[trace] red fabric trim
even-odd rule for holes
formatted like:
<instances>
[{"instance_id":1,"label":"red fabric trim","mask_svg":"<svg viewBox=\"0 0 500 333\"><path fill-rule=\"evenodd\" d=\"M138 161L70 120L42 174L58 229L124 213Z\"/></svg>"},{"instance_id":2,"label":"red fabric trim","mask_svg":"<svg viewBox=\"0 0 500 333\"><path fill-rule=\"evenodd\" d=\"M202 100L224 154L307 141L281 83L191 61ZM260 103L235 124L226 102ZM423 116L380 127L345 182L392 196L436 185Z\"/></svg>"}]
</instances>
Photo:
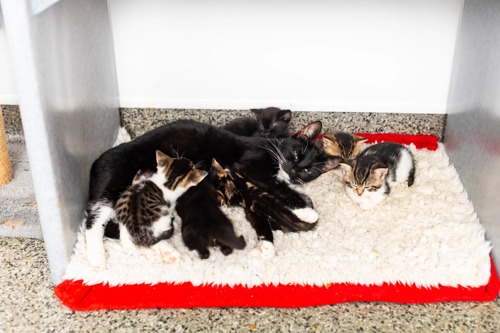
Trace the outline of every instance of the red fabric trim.
<instances>
[{"instance_id":1,"label":"red fabric trim","mask_svg":"<svg viewBox=\"0 0 500 333\"><path fill-rule=\"evenodd\" d=\"M438 137L431 135L412 135L402 134L386 133L380 134L360 133L356 133L360 136L368 139L365 143L381 142L386 141L391 142L395 142L408 145L412 143L416 146L417 149L423 149L436 150L438 147Z\"/></svg>"},{"instance_id":2,"label":"red fabric trim","mask_svg":"<svg viewBox=\"0 0 500 333\"><path fill-rule=\"evenodd\" d=\"M391 142L395 142L408 145L412 143L416 146L417 149L423 149L436 150L438 147L438 137L431 135L416 135L406 134L384 133L380 134L366 133L355 133L360 136L368 139L365 143L384 142L384 141ZM317 139L321 139L324 137L320 134Z\"/></svg>"},{"instance_id":3,"label":"red fabric trim","mask_svg":"<svg viewBox=\"0 0 500 333\"><path fill-rule=\"evenodd\" d=\"M263 285L250 288L239 285L233 287L208 285L202 286L194 286L190 283L175 284L167 283L161 283L154 285L127 285L112 287L102 284L87 286L81 280L75 281L65 280L54 289L56 295L65 305L74 310L84 311L105 309L109 310L130 309L167 308L220 307L278 307L289 308L324 305L356 301L379 301L401 303L427 303L449 301L493 301L497 296L500 289L500 283L492 262L492 272L488 285L474 288L441 286L430 288L420 288L413 285L394 284L372 285L372 286L341 283L323 286L281 285Z\"/></svg>"},{"instance_id":4,"label":"red fabric trim","mask_svg":"<svg viewBox=\"0 0 500 333\"><path fill-rule=\"evenodd\" d=\"M492 260L491 262L491 275L488 285L474 288L441 286L430 288L420 288L413 285L393 284L373 285L372 286L342 283L338 283L319 287L306 285L263 285L250 288L239 285L233 287L225 286L194 286L190 283L174 284L169 283L129 285L112 287L104 284L87 286L80 280L76 281L66 280L55 287L54 292L63 304L74 310L83 311L105 309L185 308L200 307L226 307L230 306L247 307L281 307L288 308L323 305L354 301L381 301L403 303L424 303L448 301L493 301L500 291L500 283ZM376 141L390 141L406 144L414 143L418 149L437 150L439 138L429 135L374 134L360 133L358 135L368 138L368 143Z\"/></svg>"}]
</instances>

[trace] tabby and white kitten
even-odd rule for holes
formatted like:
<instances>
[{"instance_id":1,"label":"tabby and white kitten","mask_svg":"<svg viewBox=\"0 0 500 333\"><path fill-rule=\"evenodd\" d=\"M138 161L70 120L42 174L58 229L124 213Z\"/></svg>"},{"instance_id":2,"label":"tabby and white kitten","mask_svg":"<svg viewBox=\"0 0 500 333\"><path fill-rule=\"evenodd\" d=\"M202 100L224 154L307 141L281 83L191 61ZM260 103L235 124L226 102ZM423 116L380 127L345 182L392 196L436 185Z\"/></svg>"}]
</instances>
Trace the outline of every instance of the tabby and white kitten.
<instances>
[{"instance_id":1,"label":"tabby and white kitten","mask_svg":"<svg viewBox=\"0 0 500 333\"><path fill-rule=\"evenodd\" d=\"M241 117L233 120L222 127L223 128L233 133L244 136L257 136L281 138L289 136L289 124L291 120L291 110L284 110L274 107L269 107L264 109L250 109L255 114L255 118L249 117Z\"/></svg>"},{"instance_id":2,"label":"tabby and white kitten","mask_svg":"<svg viewBox=\"0 0 500 333\"><path fill-rule=\"evenodd\" d=\"M345 189L348 196L360 205L361 208L366 210L371 209L386 198L389 194L391 190L391 185L395 183L403 183L407 181L408 186L412 186L414 182L415 172L415 160L409 149L402 145L391 142L386 142L375 144L365 149L353 160L348 160L340 164L343 174L343 179L345 183Z\"/></svg>"},{"instance_id":3,"label":"tabby and white kitten","mask_svg":"<svg viewBox=\"0 0 500 333\"><path fill-rule=\"evenodd\" d=\"M338 132L334 133L327 133L323 134L323 148L327 154L342 157L345 161L356 158L359 154L361 150L362 145L367 139L354 134L342 132Z\"/></svg>"},{"instance_id":4,"label":"tabby and white kitten","mask_svg":"<svg viewBox=\"0 0 500 333\"><path fill-rule=\"evenodd\" d=\"M116 217L120 230L120 239L122 246L127 248L144 247L151 247L157 251L166 262L174 262L178 260L180 254L169 244L165 240L171 237L174 231L173 222L173 213L177 199L189 188L196 185L205 178L207 172L196 169L190 160L183 158L172 158L156 150L157 172L152 174L138 172L131 186L120 195L115 207Z\"/></svg>"}]
</instances>

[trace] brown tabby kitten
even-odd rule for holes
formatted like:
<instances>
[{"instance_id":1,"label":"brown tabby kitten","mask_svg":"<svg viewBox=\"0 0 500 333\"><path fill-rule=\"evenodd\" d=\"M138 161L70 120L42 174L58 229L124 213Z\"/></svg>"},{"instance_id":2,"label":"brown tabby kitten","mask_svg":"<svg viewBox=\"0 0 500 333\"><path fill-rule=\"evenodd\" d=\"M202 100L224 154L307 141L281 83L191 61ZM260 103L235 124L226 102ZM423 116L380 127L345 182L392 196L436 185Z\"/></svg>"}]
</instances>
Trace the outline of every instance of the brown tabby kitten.
<instances>
[{"instance_id":1,"label":"brown tabby kitten","mask_svg":"<svg viewBox=\"0 0 500 333\"><path fill-rule=\"evenodd\" d=\"M387 197L391 190L391 185L395 183L402 183L407 182L408 186L412 186L414 182L416 165L414 157L408 148L400 144L389 142L385 142L377 144L371 145L360 153L355 159L346 161L340 164L343 174L343 178L347 195L354 201L359 204L361 208L367 210L373 208Z\"/></svg>"},{"instance_id":2,"label":"brown tabby kitten","mask_svg":"<svg viewBox=\"0 0 500 333\"><path fill-rule=\"evenodd\" d=\"M177 199L189 188L196 185L205 178L208 172L197 170L190 160L183 158L172 158L156 150L157 171L151 175L143 174L139 171L130 187L120 196L115 207L116 215L120 228L120 240L123 247L132 248L137 246L152 247L157 250L165 261L174 262L179 258L178 252L165 241L173 235L173 213Z\"/></svg>"},{"instance_id":3,"label":"brown tabby kitten","mask_svg":"<svg viewBox=\"0 0 500 333\"><path fill-rule=\"evenodd\" d=\"M335 133L325 133L323 136L323 148L327 154L342 157L345 161L356 158L359 154L361 150L361 144L368 139L353 134L342 132L337 132Z\"/></svg>"},{"instance_id":4,"label":"brown tabby kitten","mask_svg":"<svg viewBox=\"0 0 500 333\"><path fill-rule=\"evenodd\" d=\"M272 193L273 189L268 189L264 190L246 179L238 173L223 169L214 158L209 180L213 183L217 193L217 200L219 205L240 206L244 208L246 218L255 230L259 239L259 250L262 255L269 258L274 256L275 252L273 242L273 230L281 230L284 232L294 232L305 231L313 229L317 223L318 215L312 207L308 207L297 209L290 209Z\"/></svg>"}]
</instances>

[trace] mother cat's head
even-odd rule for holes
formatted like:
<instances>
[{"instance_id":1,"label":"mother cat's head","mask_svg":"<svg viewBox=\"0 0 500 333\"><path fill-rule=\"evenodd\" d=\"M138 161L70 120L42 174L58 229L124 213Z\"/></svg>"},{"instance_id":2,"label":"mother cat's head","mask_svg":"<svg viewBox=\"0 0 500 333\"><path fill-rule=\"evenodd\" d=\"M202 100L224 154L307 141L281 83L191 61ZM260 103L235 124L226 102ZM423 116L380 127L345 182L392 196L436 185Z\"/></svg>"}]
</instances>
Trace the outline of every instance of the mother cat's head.
<instances>
[{"instance_id":1,"label":"mother cat's head","mask_svg":"<svg viewBox=\"0 0 500 333\"><path fill-rule=\"evenodd\" d=\"M270 140L265 146L266 149L277 163L278 167L278 179L287 183L300 184L311 181L317 178L322 174L339 166L342 158L326 154L316 142L322 128L322 121L316 121L306 126L291 136L287 138L279 140Z\"/></svg>"}]
</instances>

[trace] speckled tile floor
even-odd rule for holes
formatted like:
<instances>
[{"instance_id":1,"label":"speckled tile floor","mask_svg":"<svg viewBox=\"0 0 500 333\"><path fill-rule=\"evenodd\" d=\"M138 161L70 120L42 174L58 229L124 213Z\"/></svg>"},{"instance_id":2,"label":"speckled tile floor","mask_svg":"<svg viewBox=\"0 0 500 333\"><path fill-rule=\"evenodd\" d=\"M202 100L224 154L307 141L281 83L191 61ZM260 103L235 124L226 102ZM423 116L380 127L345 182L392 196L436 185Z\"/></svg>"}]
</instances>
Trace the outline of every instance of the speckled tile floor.
<instances>
[{"instance_id":1,"label":"speckled tile floor","mask_svg":"<svg viewBox=\"0 0 500 333\"><path fill-rule=\"evenodd\" d=\"M47 261L42 240L23 238L0 238L0 332L145 332L149 331L188 332L475 332L500 332L500 299L486 303L443 303L414 305L383 303L349 303L317 307L293 309L256 308L157 309L147 310L75 312L62 305L53 293L53 286L50 280Z\"/></svg>"},{"instance_id":2,"label":"speckled tile floor","mask_svg":"<svg viewBox=\"0 0 500 333\"><path fill-rule=\"evenodd\" d=\"M162 309L118 311L75 312L62 305L53 293L43 241L39 239L2 237L0 243L0 332L145 332L149 331L188 332L487 332L500 333L500 297L493 302L481 303L442 303L413 305L384 303L347 303L328 306L295 309L251 308ZM445 118L440 115L383 115L339 113L326 118L324 114L298 113L295 122L301 124L315 117L322 117L326 128L330 129L375 132L383 129L387 132L434 134L442 138ZM135 136L151 126L156 126L177 117L188 117L215 123L227 119L224 112L218 113L203 111L156 112L149 109L121 109L124 124ZM2 108L5 118L13 119L12 124L7 126L8 135L22 136L22 130L16 119L16 108Z\"/></svg>"}]
</instances>

